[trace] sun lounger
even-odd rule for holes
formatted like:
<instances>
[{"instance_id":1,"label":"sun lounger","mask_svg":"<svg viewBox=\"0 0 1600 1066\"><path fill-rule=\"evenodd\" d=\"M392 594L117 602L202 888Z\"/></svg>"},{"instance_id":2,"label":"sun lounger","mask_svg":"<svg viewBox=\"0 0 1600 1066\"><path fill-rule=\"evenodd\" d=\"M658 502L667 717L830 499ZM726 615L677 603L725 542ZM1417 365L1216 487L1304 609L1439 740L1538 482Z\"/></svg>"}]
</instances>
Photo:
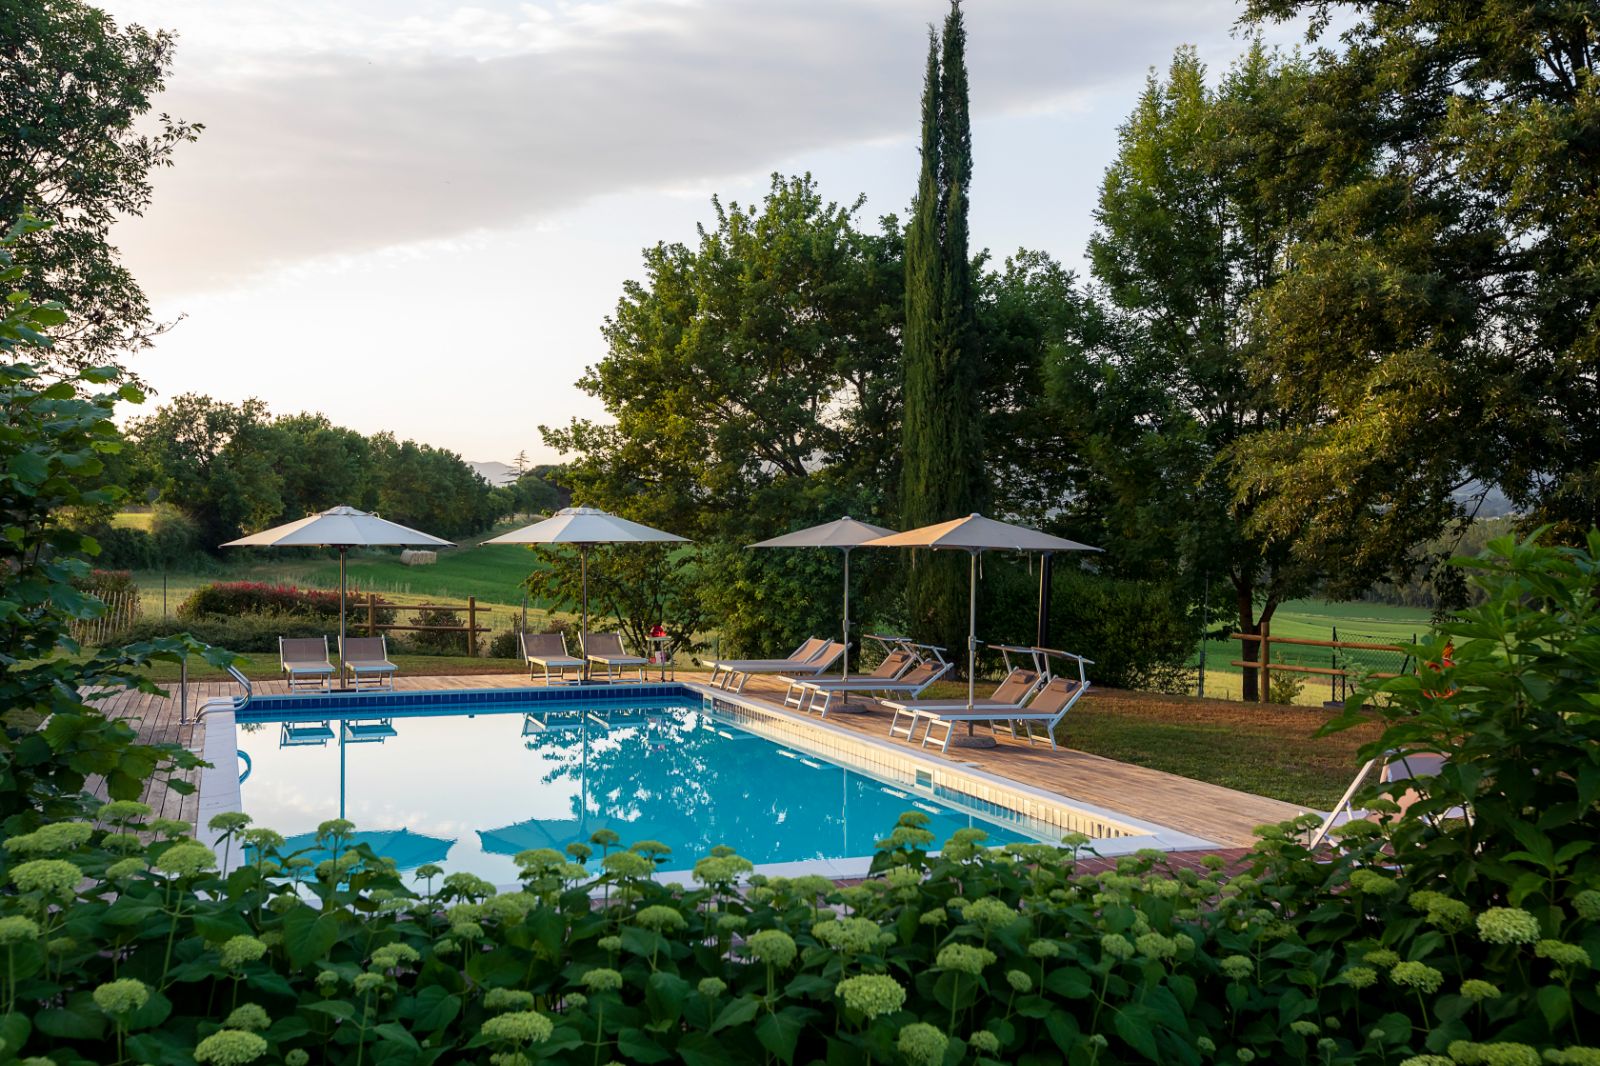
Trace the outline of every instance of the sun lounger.
<instances>
[{"instance_id":1,"label":"sun lounger","mask_svg":"<svg viewBox=\"0 0 1600 1066\"><path fill-rule=\"evenodd\" d=\"M951 663L935 660L925 660L916 663L896 678L848 682L833 679L809 681L805 685L805 694L809 696L809 702L801 709L816 712L825 719L836 695L842 699L852 692L874 697L881 701L893 697L906 701L916 700L927 688L947 674L954 667Z\"/></svg>"},{"instance_id":2,"label":"sun lounger","mask_svg":"<svg viewBox=\"0 0 1600 1066\"><path fill-rule=\"evenodd\" d=\"M813 684L844 685L857 685L874 681L893 681L917 662L916 654L907 648L899 648L889 652L877 668L871 672L831 678L824 682L807 677L796 677L781 676L777 679L789 685L784 702L803 710L809 695L807 688Z\"/></svg>"},{"instance_id":3,"label":"sun lounger","mask_svg":"<svg viewBox=\"0 0 1600 1066\"><path fill-rule=\"evenodd\" d=\"M917 713L925 722L923 746L929 744L934 728L944 728L940 751L947 751L955 726L964 723L984 723L997 730L1001 725L1008 725L1013 738L1025 734L1031 746L1035 739L1034 726L1041 727L1053 750L1058 750L1054 733L1057 726L1089 687L1089 682L1063 677L1053 677L1040 689L1023 711L974 709L970 714L964 707L953 711L925 711Z\"/></svg>"},{"instance_id":4,"label":"sun lounger","mask_svg":"<svg viewBox=\"0 0 1600 1066\"><path fill-rule=\"evenodd\" d=\"M763 668L782 663L798 667L811 662L831 643L827 639L813 637L806 640L788 656L782 659L724 660L704 660L705 664L713 668L709 684L718 687L726 687L733 676L741 672L742 667L748 665Z\"/></svg>"},{"instance_id":5,"label":"sun lounger","mask_svg":"<svg viewBox=\"0 0 1600 1066\"><path fill-rule=\"evenodd\" d=\"M326 636L318 638L279 638L281 667L288 680L288 686L291 692L303 687L326 691L330 689L334 668L330 661Z\"/></svg>"},{"instance_id":6,"label":"sun lounger","mask_svg":"<svg viewBox=\"0 0 1600 1066\"><path fill-rule=\"evenodd\" d=\"M539 633L521 632L519 636L520 646L532 680L536 670L542 669L544 681L547 687L552 683L569 684L580 683L584 660L570 656L565 643L564 634L559 632ZM570 679L565 675L571 669L579 672L579 677Z\"/></svg>"},{"instance_id":7,"label":"sun lounger","mask_svg":"<svg viewBox=\"0 0 1600 1066\"><path fill-rule=\"evenodd\" d=\"M639 681L644 682L649 659L628 654L618 633L584 634L583 645L587 661L604 667L606 681L621 680L625 670L635 667L639 668Z\"/></svg>"},{"instance_id":8,"label":"sun lounger","mask_svg":"<svg viewBox=\"0 0 1600 1066\"><path fill-rule=\"evenodd\" d=\"M884 701L886 706L895 712L889 730L891 736L903 736L909 741L913 740L918 724L929 721L943 712L980 713L1021 713L1026 702L1047 677L1039 671L1015 667L987 698L975 701L970 709L965 698L930 700Z\"/></svg>"},{"instance_id":9,"label":"sun lounger","mask_svg":"<svg viewBox=\"0 0 1600 1066\"><path fill-rule=\"evenodd\" d=\"M385 636L346 638L341 647L344 670L354 683L356 689L369 688L373 689L386 688L392 689L396 666L388 657Z\"/></svg>"},{"instance_id":10,"label":"sun lounger","mask_svg":"<svg viewBox=\"0 0 1600 1066\"><path fill-rule=\"evenodd\" d=\"M775 674L793 677L803 676L814 677L821 674L833 666L844 652L845 646L842 642L825 641L821 650L808 661L796 662L789 660L745 660L722 662L713 666L723 669L721 687L735 692L742 692L749 679L756 674Z\"/></svg>"}]
</instances>

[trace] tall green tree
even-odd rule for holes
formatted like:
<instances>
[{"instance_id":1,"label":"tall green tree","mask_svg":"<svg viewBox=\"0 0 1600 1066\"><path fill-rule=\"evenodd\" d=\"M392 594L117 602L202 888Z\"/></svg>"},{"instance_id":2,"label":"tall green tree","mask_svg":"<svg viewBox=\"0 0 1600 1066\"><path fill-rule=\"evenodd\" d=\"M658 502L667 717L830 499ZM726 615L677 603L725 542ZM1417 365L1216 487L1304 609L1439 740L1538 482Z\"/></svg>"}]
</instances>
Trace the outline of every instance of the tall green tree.
<instances>
[{"instance_id":1,"label":"tall green tree","mask_svg":"<svg viewBox=\"0 0 1600 1066\"><path fill-rule=\"evenodd\" d=\"M701 228L695 245L660 244L645 251L645 280L629 283L604 329L608 353L578 384L601 400L614 422L575 420L566 427L542 427L546 442L571 458L557 475L576 499L692 538L703 546L703 594L730 647L766 652L807 632L828 632L837 626L837 608L813 590L836 582L838 561L821 553L746 552L744 544L844 514L886 522L886 488L897 474L898 375L903 276L902 244L896 219L884 219L878 232L865 232L856 221L861 207L825 201L810 177L776 177L760 205L713 202L714 222ZM754 617L742 605L769 604Z\"/></svg>"},{"instance_id":2,"label":"tall green tree","mask_svg":"<svg viewBox=\"0 0 1600 1066\"><path fill-rule=\"evenodd\" d=\"M0 219L13 219L28 207L50 227L27 234L14 250L36 298L63 300L75 310L72 318L35 358L44 367L83 368L143 347L164 328L152 320L147 298L110 243L110 227L118 217L141 215L152 199L151 172L171 164L174 148L197 137L202 126L150 111L171 70L174 35L133 25L121 27L104 11L81 0L9 0L0 7Z\"/></svg>"},{"instance_id":3,"label":"tall green tree","mask_svg":"<svg viewBox=\"0 0 1600 1066\"><path fill-rule=\"evenodd\" d=\"M921 171L906 240L902 474L898 512L905 527L916 527L978 511L985 498L981 392L982 348L976 322L976 287L968 247L968 201L972 164L964 27L959 2L953 1L940 38L931 33L922 107ZM911 566L907 589L908 622L918 635L953 648L966 642L966 588L962 561L933 554Z\"/></svg>"},{"instance_id":4,"label":"tall green tree","mask_svg":"<svg viewBox=\"0 0 1600 1066\"><path fill-rule=\"evenodd\" d=\"M1600 264L1600 108L1596 94L1600 28L1593 4L1548 0L1509 0L1503 3L1250 0L1246 17L1263 20L1310 16L1325 38L1333 21L1346 27L1324 52L1304 97L1307 159L1370 158L1363 180L1322 196L1296 254L1298 266L1268 298L1274 367L1292 373L1295 403L1323 413L1314 429L1273 441L1247 486L1269 500L1274 525L1335 525L1343 518L1339 500L1320 501L1294 489L1314 470L1327 470L1343 482L1368 476L1360 457L1376 452L1422 470L1416 492L1469 479L1501 486L1534 522L1552 521L1576 539L1600 516Z\"/></svg>"}]
</instances>

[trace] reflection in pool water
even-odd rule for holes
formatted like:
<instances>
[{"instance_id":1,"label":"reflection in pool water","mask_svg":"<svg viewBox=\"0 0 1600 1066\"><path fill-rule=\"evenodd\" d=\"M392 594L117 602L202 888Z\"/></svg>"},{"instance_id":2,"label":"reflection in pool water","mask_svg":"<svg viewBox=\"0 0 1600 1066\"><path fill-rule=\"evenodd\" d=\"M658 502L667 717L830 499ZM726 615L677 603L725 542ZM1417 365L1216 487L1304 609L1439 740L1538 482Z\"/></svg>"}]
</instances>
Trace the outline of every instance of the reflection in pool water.
<instances>
[{"instance_id":1,"label":"reflection in pool water","mask_svg":"<svg viewBox=\"0 0 1600 1066\"><path fill-rule=\"evenodd\" d=\"M253 767L242 787L243 806L257 823L290 835L312 831L320 821L342 816L373 833L406 830L452 843L443 864L505 884L517 879L512 855L532 847L562 848L603 828L614 830L625 844L650 838L673 849L666 868L683 869L721 843L757 864L868 855L904 810L921 809L938 841L967 825L986 829L993 844L1029 838L1024 834L757 736L695 705L658 703L627 706L542 705L473 714L421 714L344 720L241 723L239 745Z\"/></svg>"}]
</instances>

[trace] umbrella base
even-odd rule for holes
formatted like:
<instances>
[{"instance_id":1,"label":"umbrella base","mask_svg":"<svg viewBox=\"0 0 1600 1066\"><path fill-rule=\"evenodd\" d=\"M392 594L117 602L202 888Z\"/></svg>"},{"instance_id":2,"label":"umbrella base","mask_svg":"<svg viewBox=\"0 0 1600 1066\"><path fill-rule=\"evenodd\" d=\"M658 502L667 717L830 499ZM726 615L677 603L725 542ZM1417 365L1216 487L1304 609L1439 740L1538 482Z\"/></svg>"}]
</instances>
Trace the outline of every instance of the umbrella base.
<instances>
[{"instance_id":1,"label":"umbrella base","mask_svg":"<svg viewBox=\"0 0 1600 1066\"><path fill-rule=\"evenodd\" d=\"M998 747L998 741L992 735L982 734L955 734L949 738L948 747L955 748L987 749Z\"/></svg>"}]
</instances>

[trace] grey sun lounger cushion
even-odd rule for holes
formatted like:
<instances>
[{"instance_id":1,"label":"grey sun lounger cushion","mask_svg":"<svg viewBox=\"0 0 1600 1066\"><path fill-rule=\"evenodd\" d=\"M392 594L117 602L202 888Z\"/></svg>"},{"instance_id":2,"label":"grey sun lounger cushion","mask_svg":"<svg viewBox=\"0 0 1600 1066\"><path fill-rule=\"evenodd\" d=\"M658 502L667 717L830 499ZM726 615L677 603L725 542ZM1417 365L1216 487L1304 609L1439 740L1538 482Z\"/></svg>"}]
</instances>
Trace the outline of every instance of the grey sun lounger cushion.
<instances>
[{"instance_id":1,"label":"grey sun lounger cushion","mask_svg":"<svg viewBox=\"0 0 1600 1066\"><path fill-rule=\"evenodd\" d=\"M529 666L531 678L535 668L542 669L547 685L553 680L566 681L565 672L569 670L582 670L585 661L573 656L567 650L564 634L558 632L536 633L523 632L518 635L525 663Z\"/></svg>"},{"instance_id":2,"label":"grey sun lounger cushion","mask_svg":"<svg viewBox=\"0 0 1600 1066\"><path fill-rule=\"evenodd\" d=\"M786 674L815 676L830 668L844 652L845 646L842 642L825 641L821 650L802 663L791 660L744 660L709 662L713 669L711 684L718 685L717 674L722 673L720 686L740 692L753 674Z\"/></svg>"},{"instance_id":3,"label":"grey sun lounger cushion","mask_svg":"<svg viewBox=\"0 0 1600 1066\"><path fill-rule=\"evenodd\" d=\"M365 683L376 685L391 684L397 667L387 656L386 637L347 637L341 646L345 672L354 678L358 687Z\"/></svg>"},{"instance_id":4,"label":"grey sun lounger cushion","mask_svg":"<svg viewBox=\"0 0 1600 1066\"><path fill-rule=\"evenodd\" d=\"M335 669L330 661L326 637L310 638L289 638L279 637L281 670L287 677L291 690L298 685L311 685L321 688L329 685Z\"/></svg>"},{"instance_id":5,"label":"grey sun lounger cushion","mask_svg":"<svg viewBox=\"0 0 1600 1066\"><path fill-rule=\"evenodd\" d=\"M953 668L952 663L921 660L895 678L864 679L849 683L835 679L800 681L800 709L817 711L825 718L835 695L844 695L854 692L875 696L881 700L892 695L914 699ZM809 698L809 706L804 702Z\"/></svg>"},{"instance_id":6,"label":"grey sun lounger cushion","mask_svg":"<svg viewBox=\"0 0 1600 1066\"><path fill-rule=\"evenodd\" d=\"M770 672L774 668L807 666L818 658L832 642L826 639L813 637L808 639L787 657L778 659L705 660L706 664L718 669L734 672L743 672L747 667Z\"/></svg>"},{"instance_id":7,"label":"grey sun lounger cushion","mask_svg":"<svg viewBox=\"0 0 1600 1066\"><path fill-rule=\"evenodd\" d=\"M947 750L956 725L962 723L987 723L997 727L1003 724L1009 725L1013 736L1017 736L1019 726L1023 729L1030 745L1035 741L1034 726L1041 726L1053 750L1057 749L1055 728L1090 686L1089 682L1063 677L1051 678L1024 709L992 708L977 704L970 712L964 707L946 710L917 709L907 739L912 739L917 717L926 722L923 747L931 741L934 728L942 727L945 731L940 751Z\"/></svg>"},{"instance_id":8,"label":"grey sun lounger cushion","mask_svg":"<svg viewBox=\"0 0 1600 1066\"><path fill-rule=\"evenodd\" d=\"M1012 709L1019 710L1038 683L1040 675L1035 671L1016 667L988 697L974 701L973 709L986 711ZM901 711L917 713L952 711L966 711L968 703L965 698L892 702L886 701L887 706Z\"/></svg>"},{"instance_id":9,"label":"grey sun lounger cushion","mask_svg":"<svg viewBox=\"0 0 1600 1066\"><path fill-rule=\"evenodd\" d=\"M874 672L863 674L855 674L839 678L818 679L806 678L802 683L807 687L823 689L830 688L852 688L861 686L866 683L890 681L896 680L916 662L915 656L908 651L898 650L889 654Z\"/></svg>"},{"instance_id":10,"label":"grey sun lounger cushion","mask_svg":"<svg viewBox=\"0 0 1600 1066\"><path fill-rule=\"evenodd\" d=\"M648 659L627 653L622 643L621 636L616 633L594 633L585 635L583 645L587 658L592 661L613 665L640 665L648 663Z\"/></svg>"}]
</instances>

